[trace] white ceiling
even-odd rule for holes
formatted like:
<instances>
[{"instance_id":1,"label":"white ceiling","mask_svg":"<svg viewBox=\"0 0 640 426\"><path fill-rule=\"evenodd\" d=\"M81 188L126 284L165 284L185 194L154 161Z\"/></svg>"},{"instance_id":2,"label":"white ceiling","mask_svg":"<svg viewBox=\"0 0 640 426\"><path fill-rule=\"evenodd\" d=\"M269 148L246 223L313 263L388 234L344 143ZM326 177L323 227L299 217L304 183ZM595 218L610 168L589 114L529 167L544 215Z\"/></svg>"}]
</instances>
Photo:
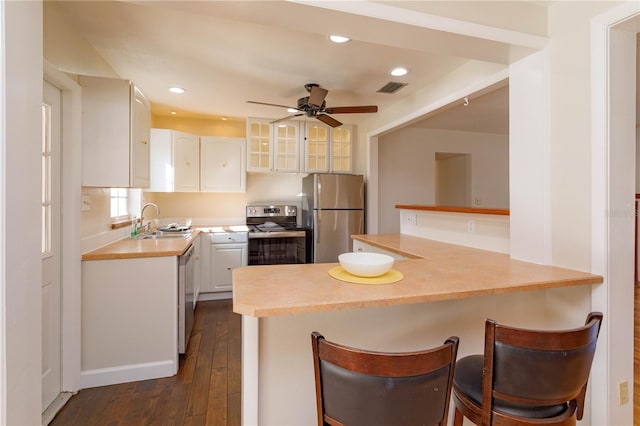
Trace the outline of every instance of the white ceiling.
<instances>
[{"instance_id":1,"label":"white ceiling","mask_svg":"<svg viewBox=\"0 0 640 426\"><path fill-rule=\"evenodd\" d=\"M303 84L316 83L329 90L326 106L377 105L382 110L470 60L479 60L507 64L532 52L546 41L537 35L517 45L506 40L514 39L514 28L507 29L505 34L486 36L487 28L480 23L463 26L465 34L443 31L451 23L440 21L416 9L410 2L364 2L212 1L75 1L63 2L47 1L47 7L55 7L75 30L92 45L120 77L134 81L151 101L154 114L168 114L173 110L182 115L216 117L263 117L278 118L289 114L283 108L246 104L247 100L294 106L298 98L307 95ZM472 99L470 105L463 109L451 108L440 118L433 117L421 125L430 127L467 126L497 133L505 131L508 92L504 89L493 96ZM409 84L394 94L381 94L375 92L391 80ZM328 42L330 33L349 35L353 41L340 45ZM389 70L399 65L409 68L410 74L404 77L390 77ZM344 123L357 123L357 119L368 114L339 115L333 116ZM188 90L184 95L171 94L167 89L175 84ZM526 2L527 7L545 8L538 3ZM513 8L526 3L509 2ZM414 9L399 9L405 4ZM441 8L444 2L432 2ZM411 21L411 26L400 22Z\"/></svg>"}]
</instances>

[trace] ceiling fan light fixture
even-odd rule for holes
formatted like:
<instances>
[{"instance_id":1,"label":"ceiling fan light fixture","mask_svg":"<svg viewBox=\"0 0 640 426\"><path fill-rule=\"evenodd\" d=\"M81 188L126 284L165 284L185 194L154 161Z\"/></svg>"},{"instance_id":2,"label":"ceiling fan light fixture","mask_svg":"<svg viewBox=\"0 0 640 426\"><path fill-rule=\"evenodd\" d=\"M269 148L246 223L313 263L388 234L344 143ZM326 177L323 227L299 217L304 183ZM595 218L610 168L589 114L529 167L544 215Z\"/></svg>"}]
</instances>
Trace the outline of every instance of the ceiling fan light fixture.
<instances>
[{"instance_id":1,"label":"ceiling fan light fixture","mask_svg":"<svg viewBox=\"0 0 640 426\"><path fill-rule=\"evenodd\" d=\"M397 77L404 76L408 74L408 70L406 68L400 67L396 67L390 71L390 74Z\"/></svg>"},{"instance_id":2,"label":"ceiling fan light fixture","mask_svg":"<svg viewBox=\"0 0 640 426\"><path fill-rule=\"evenodd\" d=\"M168 88L170 89L168 90L173 93L180 94L185 93L186 90L182 88L176 86Z\"/></svg>"},{"instance_id":3,"label":"ceiling fan light fixture","mask_svg":"<svg viewBox=\"0 0 640 426\"><path fill-rule=\"evenodd\" d=\"M335 35L330 35L329 38L332 42L337 43L344 43L350 41L350 38L346 37L347 36Z\"/></svg>"}]
</instances>

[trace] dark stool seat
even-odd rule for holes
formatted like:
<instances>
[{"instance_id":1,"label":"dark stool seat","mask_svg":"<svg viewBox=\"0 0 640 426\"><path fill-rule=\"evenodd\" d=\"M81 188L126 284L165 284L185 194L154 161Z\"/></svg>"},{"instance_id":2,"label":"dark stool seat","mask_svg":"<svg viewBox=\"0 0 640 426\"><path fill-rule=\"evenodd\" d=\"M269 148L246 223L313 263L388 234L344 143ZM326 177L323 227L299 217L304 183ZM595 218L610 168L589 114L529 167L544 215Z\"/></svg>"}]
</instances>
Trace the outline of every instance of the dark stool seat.
<instances>
[{"instance_id":1,"label":"dark stool seat","mask_svg":"<svg viewBox=\"0 0 640 426\"><path fill-rule=\"evenodd\" d=\"M493 319L485 322L485 355L473 355L462 358L456 364L453 388L455 409L454 426L460 426L465 416L478 425L572 425L582 418L586 388L603 314L595 312L587 316L586 324L582 328L560 331L528 330L499 325Z\"/></svg>"},{"instance_id":2,"label":"dark stool seat","mask_svg":"<svg viewBox=\"0 0 640 426\"><path fill-rule=\"evenodd\" d=\"M446 425L459 338L451 337L441 346L423 351L398 353L366 351L329 342L315 331L312 336L316 390L318 425L372 426Z\"/></svg>"},{"instance_id":3,"label":"dark stool seat","mask_svg":"<svg viewBox=\"0 0 640 426\"><path fill-rule=\"evenodd\" d=\"M454 385L461 393L465 395L478 407L482 406L482 377L483 363L484 359L483 355L470 355L459 360L456 364L456 370L454 378ZM547 406L535 406L521 405L502 400L495 398L493 408L494 410L509 415L527 418L545 418L554 417L562 414L568 408L568 404L564 403Z\"/></svg>"}]
</instances>

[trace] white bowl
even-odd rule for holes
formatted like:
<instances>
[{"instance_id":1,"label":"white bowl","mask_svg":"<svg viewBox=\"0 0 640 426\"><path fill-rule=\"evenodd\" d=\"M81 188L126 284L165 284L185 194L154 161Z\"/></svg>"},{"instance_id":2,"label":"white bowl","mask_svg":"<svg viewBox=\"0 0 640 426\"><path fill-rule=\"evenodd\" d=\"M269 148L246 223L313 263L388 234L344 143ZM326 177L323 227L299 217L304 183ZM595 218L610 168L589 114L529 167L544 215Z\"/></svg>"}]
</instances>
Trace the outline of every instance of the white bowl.
<instances>
[{"instance_id":1,"label":"white bowl","mask_svg":"<svg viewBox=\"0 0 640 426\"><path fill-rule=\"evenodd\" d=\"M364 277L375 277L383 274L390 270L394 262L394 258L388 255L378 253L364 252L351 252L340 254L338 257L339 263L345 270L353 275Z\"/></svg>"}]
</instances>

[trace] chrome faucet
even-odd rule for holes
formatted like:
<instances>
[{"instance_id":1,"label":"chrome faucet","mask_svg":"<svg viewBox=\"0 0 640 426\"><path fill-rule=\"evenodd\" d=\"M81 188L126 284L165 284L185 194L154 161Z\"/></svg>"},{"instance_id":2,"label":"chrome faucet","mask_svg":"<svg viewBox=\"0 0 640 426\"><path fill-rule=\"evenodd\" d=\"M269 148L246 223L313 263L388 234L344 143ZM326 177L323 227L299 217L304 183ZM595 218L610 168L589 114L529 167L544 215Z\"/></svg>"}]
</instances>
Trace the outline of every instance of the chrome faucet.
<instances>
[{"instance_id":1,"label":"chrome faucet","mask_svg":"<svg viewBox=\"0 0 640 426\"><path fill-rule=\"evenodd\" d=\"M144 204L141 210L140 217L140 222L141 233L145 233L150 231L151 229L150 223L147 228L147 226L145 226L144 219L144 212L147 207L151 206L155 207L157 215L159 215L160 211L158 205L154 203L147 203L145 204Z\"/></svg>"}]
</instances>

